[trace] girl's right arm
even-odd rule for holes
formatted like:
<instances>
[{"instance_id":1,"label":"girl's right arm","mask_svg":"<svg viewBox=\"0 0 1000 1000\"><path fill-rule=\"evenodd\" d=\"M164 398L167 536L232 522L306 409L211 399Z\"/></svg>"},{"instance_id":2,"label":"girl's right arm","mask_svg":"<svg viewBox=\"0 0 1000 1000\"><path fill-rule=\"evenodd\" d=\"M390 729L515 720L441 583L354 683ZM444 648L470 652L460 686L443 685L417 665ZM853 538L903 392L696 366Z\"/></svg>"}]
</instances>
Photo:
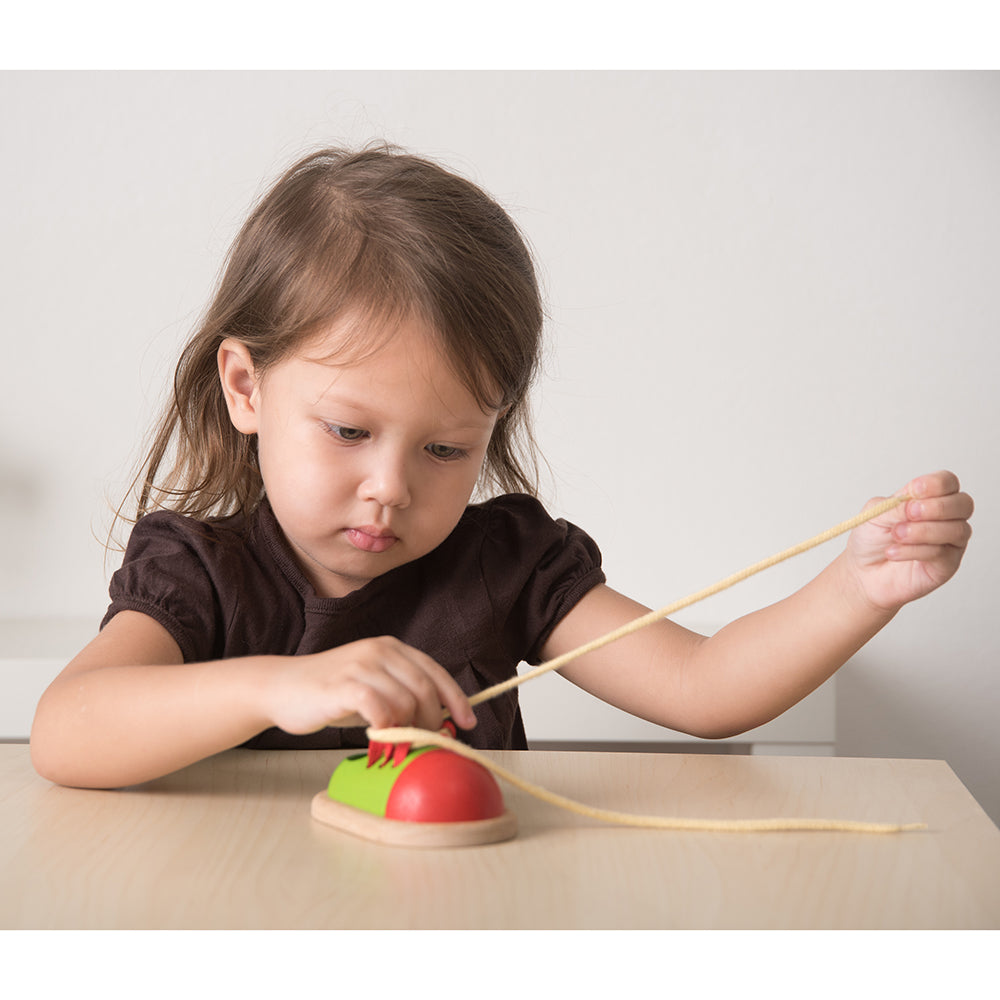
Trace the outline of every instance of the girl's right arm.
<instances>
[{"instance_id":1,"label":"girl's right arm","mask_svg":"<svg viewBox=\"0 0 1000 1000\"><path fill-rule=\"evenodd\" d=\"M471 728L476 720L468 701L449 674L428 656L390 637L366 639L319 653L299 656L251 656L201 663L184 663L177 643L159 623L140 612L126 611L118 613L50 685L38 703L31 734L32 761L39 774L53 782L81 787L123 787L158 777L241 743L273 725L293 734L311 733L328 726L388 726L412 724L436 730L441 724L443 705L462 728Z\"/></svg>"}]
</instances>

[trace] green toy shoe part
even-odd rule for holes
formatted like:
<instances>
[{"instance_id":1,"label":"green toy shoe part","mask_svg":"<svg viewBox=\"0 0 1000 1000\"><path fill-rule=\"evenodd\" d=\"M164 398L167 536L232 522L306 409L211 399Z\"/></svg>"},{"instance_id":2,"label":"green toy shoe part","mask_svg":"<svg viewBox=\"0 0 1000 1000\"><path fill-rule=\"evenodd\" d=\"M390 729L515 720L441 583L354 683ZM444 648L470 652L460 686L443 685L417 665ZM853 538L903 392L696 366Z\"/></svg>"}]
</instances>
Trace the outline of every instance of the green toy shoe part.
<instances>
[{"instance_id":1,"label":"green toy shoe part","mask_svg":"<svg viewBox=\"0 0 1000 1000\"><path fill-rule=\"evenodd\" d=\"M332 775L326 792L329 799L380 817L410 822L436 823L467 822L502 817L505 810L500 788L492 774L480 764L446 749L426 745L409 751L401 763L387 766L371 766L367 754L354 755L341 762Z\"/></svg>"},{"instance_id":2,"label":"green toy shoe part","mask_svg":"<svg viewBox=\"0 0 1000 1000\"><path fill-rule=\"evenodd\" d=\"M429 746L411 750L401 765L385 767L369 766L367 753L350 756L340 763L331 776L327 792L329 798L379 816L385 816L388 799L393 787L407 764L418 756L435 748Z\"/></svg>"}]
</instances>

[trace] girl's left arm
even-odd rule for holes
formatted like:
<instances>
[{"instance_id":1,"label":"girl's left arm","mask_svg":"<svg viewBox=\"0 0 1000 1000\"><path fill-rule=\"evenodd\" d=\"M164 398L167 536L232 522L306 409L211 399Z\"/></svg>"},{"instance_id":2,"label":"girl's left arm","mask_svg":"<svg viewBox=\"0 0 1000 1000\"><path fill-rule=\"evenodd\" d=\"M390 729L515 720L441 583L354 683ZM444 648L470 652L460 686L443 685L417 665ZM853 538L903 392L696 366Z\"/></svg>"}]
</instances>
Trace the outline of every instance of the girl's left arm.
<instances>
[{"instance_id":1,"label":"girl's left arm","mask_svg":"<svg viewBox=\"0 0 1000 1000\"><path fill-rule=\"evenodd\" d=\"M666 619L569 663L559 672L581 687L629 713L678 731L708 738L729 737L771 721L819 686L894 617L899 608L939 587L957 571L970 537L973 503L952 473L942 472L913 479L901 492L913 499L853 530L844 551L815 579L785 600L741 618L707 639ZM605 585L591 590L557 626L543 652L546 658L556 657L649 611Z\"/></svg>"}]
</instances>

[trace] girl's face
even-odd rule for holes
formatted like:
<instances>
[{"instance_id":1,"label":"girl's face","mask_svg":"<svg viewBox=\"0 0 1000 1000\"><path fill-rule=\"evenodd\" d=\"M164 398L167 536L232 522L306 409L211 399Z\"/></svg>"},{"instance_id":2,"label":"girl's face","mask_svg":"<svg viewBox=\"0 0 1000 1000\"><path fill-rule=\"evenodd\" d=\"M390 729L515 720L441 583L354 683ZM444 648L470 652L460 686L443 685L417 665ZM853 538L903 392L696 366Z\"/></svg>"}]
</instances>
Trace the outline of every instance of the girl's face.
<instances>
[{"instance_id":1,"label":"girl's face","mask_svg":"<svg viewBox=\"0 0 1000 1000\"><path fill-rule=\"evenodd\" d=\"M267 497L298 562L320 596L342 597L389 570L423 556L440 544L457 524L474 490L498 413L484 411L443 360L437 342L420 322L406 323L374 353L360 361L337 365L326 359L337 356L338 334L336 328L315 339L299 354L281 362L257 378L245 348L238 341L226 340L219 352L220 372L234 425L243 432L257 434L260 469Z\"/></svg>"}]
</instances>

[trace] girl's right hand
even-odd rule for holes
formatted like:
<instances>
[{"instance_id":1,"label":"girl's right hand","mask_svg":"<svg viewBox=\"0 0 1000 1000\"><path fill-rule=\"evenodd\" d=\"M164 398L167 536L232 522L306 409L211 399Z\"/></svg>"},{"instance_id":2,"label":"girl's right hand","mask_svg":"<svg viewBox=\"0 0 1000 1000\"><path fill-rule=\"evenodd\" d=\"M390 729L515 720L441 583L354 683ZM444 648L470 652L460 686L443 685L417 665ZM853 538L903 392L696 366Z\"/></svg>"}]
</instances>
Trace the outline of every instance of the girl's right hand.
<instances>
[{"instance_id":1,"label":"girl's right hand","mask_svg":"<svg viewBox=\"0 0 1000 1000\"><path fill-rule=\"evenodd\" d=\"M437 731L443 723L445 707L457 725L468 730L476 725L476 718L467 698L450 674L430 657L390 636L364 639L319 653L283 658L281 665L268 670L266 713L274 725L291 734L308 734L329 726L372 726L378 728L409 725Z\"/></svg>"}]
</instances>

